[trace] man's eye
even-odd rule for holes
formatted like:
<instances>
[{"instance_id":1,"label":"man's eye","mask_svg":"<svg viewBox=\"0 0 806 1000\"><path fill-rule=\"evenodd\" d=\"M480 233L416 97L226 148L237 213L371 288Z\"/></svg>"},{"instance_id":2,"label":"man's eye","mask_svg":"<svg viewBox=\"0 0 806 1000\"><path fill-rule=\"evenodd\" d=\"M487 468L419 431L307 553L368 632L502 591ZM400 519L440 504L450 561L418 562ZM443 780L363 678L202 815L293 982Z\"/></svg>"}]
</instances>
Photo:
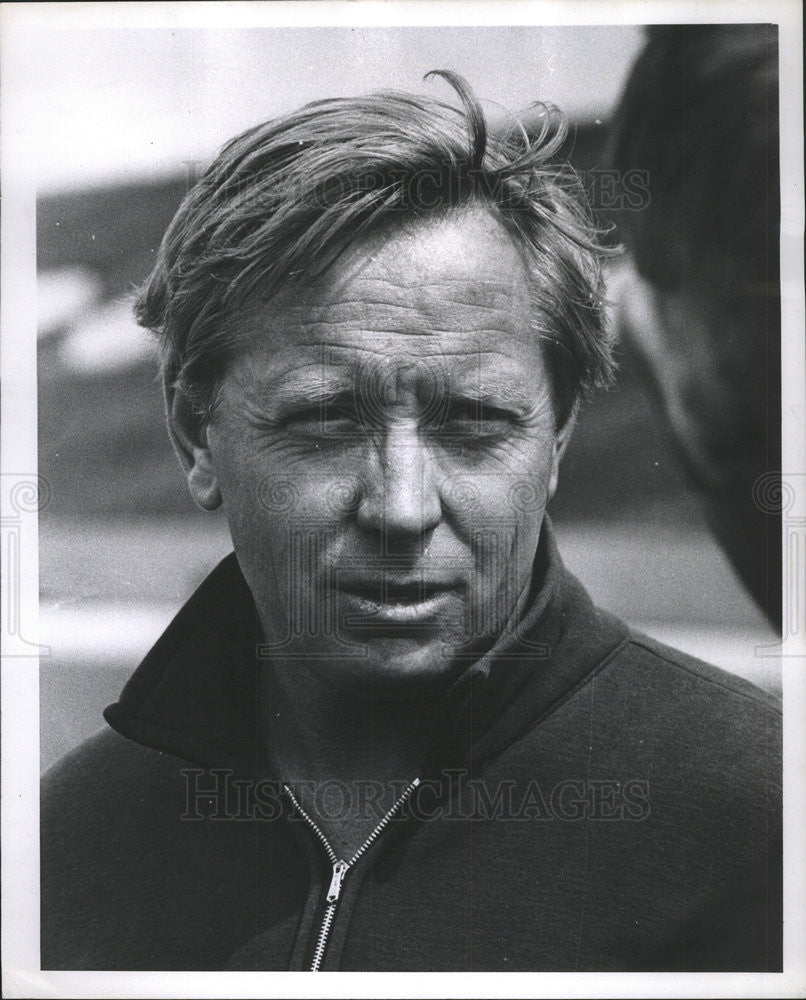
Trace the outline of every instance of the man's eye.
<instances>
[{"instance_id":1,"label":"man's eye","mask_svg":"<svg viewBox=\"0 0 806 1000\"><path fill-rule=\"evenodd\" d=\"M479 406L471 403L455 405L449 408L445 416L441 430L446 433L464 437L484 440L502 436L511 428L511 417L503 411L494 408Z\"/></svg>"},{"instance_id":2,"label":"man's eye","mask_svg":"<svg viewBox=\"0 0 806 1000\"><path fill-rule=\"evenodd\" d=\"M359 424L359 419L354 409L350 407L336 404L320 404L297 412L286 418L285 423L286 427L291 430L309 434L333 434L349 432L358 428Z\"/></svg>"}]
</instances>

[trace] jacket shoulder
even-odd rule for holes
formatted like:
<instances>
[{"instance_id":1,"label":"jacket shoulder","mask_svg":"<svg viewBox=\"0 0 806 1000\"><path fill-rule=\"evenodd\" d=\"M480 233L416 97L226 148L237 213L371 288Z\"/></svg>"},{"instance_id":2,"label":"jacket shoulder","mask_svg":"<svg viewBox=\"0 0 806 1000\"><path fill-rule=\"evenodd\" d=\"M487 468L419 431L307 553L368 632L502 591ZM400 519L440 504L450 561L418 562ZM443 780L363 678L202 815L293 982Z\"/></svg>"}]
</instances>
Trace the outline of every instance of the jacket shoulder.
<instances>
[{"instance_id":1,"label":"jacket shoulder","mask_svg":"<svg viewBox=\"0 0 806 1000\"><path fill-rule=\"evenodd\" d=\"M44 773L41 782L41 814L52 819L60 826L88 816L88 809L95 815L118 810L121 800L131 801L132 794L139 795L141 790L154 787L156 781L160 786L175 779L188 764L175 757L138 745L108 728L95 734L63 757Z\"/></svg>"},{"instance_id":2,"label":"jacket shoulder","mask_svg":"<svg viewBox=\"0 0 806 1000\"><path fill-rule=\"evenodd\" d=\"M782 711L780 698L739 677L637 633L631 633L626 643L594 678L596 703L617 735L612 742L641 759L643 766L669 789L675 786L685 799L721 805L722 815L732 815L740 825L747 816L761 812L769 819L780 816L782 773Z\"/></svg>"},{"instance_id":3,"label":"jacket shoulder","mask_svg":"<svg viewBox=\"0 0 806 1000\"><path fill-rule=\"evenodd\" d=\"M712 700L716 703L735 705L737 711L749 721L756 718L766 720L783 715L780 697L737 675L687 654L637 631L631 631L628 640L612 664L613 669L636 669L656 674L658 680L667 685L670 691L677 690L698 696L698 704L702 708Z\"/></svg>"},{"instance_id":4,"label":"jacket shoulder","mask_svg":"<svg viewBox=\"0 0 806 1000\"><path fill-rule=\"evenodd\" d=\"M50 768L42 778L40 819L41 959L43 968L110 968L143 967L150 942L147 926L142 926L137 909L149 914L152 925L166 904L166 893L172 890L171 872L181 858L186 794L182 769L188 765L177 758L133 744L109 729L96 734ZM121 903L128 908L129 933L123 930Z\"/></svg>"}]
</instances>

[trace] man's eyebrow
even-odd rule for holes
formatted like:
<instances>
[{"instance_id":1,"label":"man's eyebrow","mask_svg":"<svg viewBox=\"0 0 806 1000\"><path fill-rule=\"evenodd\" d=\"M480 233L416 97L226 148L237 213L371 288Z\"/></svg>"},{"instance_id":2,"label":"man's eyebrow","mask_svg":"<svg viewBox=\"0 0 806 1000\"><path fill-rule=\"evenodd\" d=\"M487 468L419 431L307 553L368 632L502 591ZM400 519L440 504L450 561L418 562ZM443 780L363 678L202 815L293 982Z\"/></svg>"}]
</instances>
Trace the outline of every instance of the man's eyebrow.
<instances>
[{"instance_id":1,"label":"man's eyebrow","mask_svg":"<svg viewBox=\"0 0 806 1000\"><path fill-rule=\"evenodd\" d=\"M250 394L272 404L282 405L283 407L321 402L352 391L352 385L350 380L334 372L323 372L321 368L315 369L298 369L291 374L287 373L275 378L262 378L255 381L250 390Z\"/></svg>"},{"instance_id":2,"label":"man's eyebrow","mask_svg":"<svg viewBox=\"0 0 806 1000\"><path fill-rule=\"evenodd\" d=\"M510 410L520 415L527 415L534 407L534 400L525 393L512 386L501 385L500 387L487 386L481 387L458 387L449 395L452 400L495 409Z\"/></svg>"},{"instance_id":3,"label":"man's eyebrow","mask_svg":"<svg viewBox=\"0 0 806 1000\"><path fill-rule=\"evenodd\" d=\"M450 395L455 399L491 406L509 407L525 412L533 407L534 397L527 387L522 385L512 378L506 378L498 375L483 373L479 376L468 377L458 376L450 389Z\"/></svg>"}]
</instances>

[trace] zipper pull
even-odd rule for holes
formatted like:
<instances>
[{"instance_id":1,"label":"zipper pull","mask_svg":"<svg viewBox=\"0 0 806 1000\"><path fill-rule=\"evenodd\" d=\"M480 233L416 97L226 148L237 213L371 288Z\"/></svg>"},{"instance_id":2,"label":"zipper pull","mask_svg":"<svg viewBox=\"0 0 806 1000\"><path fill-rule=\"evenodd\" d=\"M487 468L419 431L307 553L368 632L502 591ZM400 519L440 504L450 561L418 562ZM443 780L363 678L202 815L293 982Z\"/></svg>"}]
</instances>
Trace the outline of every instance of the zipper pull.
<instances>
[{"instance_id":1,"label":"zipper pull","mask_svg":"<svg viewBox=\"0 0 806 1000\"><path fill-rule=\"evenodd\" d=\"M342 860L334 862L331 882L327 897L327 903L334 903L338 901L340 894L343 880L349 868L348 863Z\"/></svg>"}]
</instances>

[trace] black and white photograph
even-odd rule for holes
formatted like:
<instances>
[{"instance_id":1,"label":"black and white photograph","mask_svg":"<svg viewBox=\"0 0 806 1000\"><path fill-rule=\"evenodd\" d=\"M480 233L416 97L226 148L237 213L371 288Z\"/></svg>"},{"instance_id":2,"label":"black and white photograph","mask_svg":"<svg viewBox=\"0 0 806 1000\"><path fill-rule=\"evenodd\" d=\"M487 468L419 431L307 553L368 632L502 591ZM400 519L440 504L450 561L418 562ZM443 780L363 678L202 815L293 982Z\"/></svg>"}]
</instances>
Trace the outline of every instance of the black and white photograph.
<instances>
[{"instance_id":1,"label":"black and white photograph","mask_svg":"<svg viewBox=\"0 0 806 1000\"><path fill-rule=\"evenodd\" d=\"M123 3L2 5L3 343L3 994L11 997L348 996L799 996L806 989L803 724L806 693L806 412L804 398L802 46L798 3L623 3Z\"/></svg>"}]
</instances>

